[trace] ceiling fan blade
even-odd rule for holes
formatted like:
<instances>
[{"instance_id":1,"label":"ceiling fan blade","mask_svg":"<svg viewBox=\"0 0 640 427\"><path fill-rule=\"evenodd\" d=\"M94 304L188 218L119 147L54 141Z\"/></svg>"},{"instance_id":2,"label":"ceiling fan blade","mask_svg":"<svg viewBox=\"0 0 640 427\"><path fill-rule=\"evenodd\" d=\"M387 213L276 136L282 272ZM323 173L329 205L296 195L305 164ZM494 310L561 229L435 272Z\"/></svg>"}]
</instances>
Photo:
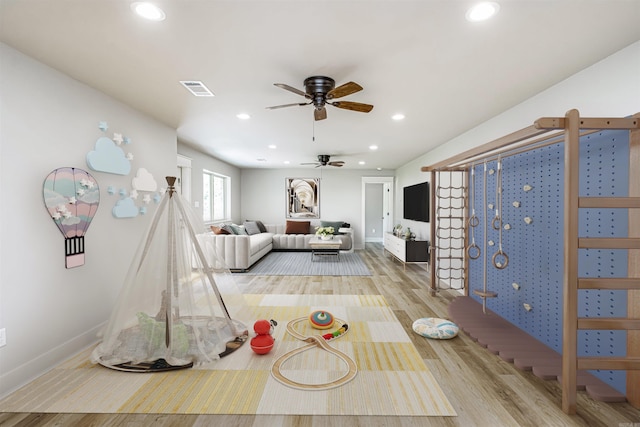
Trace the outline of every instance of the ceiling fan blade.
<instances>
[{"instance_id":1,"label":"ceiling fan blade","mask_svg":"<svg viewBox=\"0 0 640 427\"><path fill-rule=\"evenodd\" d=\"M274 83L274 85L280 88L284 89L302 96L306 98L310 98L310 96L304 92L298 89L283 83Z\"/></svg>"},{"instance_id":2,"label":"ceiling fan blade","mask_svg":"<svg viewBox=\"0 0 640 427\"><path fill-rule=\"evenodd\" d=\"M326 109L323 105L323 107L314 109L314 117L316 121L323 120L327 118L327 114Z\"/></svg>"},{"instance_id":3,"label":"ceiling fan blade","mask_svg":"<svg viewBox=\"0 0 640 427\"><path fill-rule=\"evenodd\" d=\"M358 92L364 89L358 84L354 82L349 82L335 88L331 90L327 93L327 99L332 99L339 98Z\"/></svg>"},{"instance_id":4,"label":"ceiling fan blade","mask_svg":"<svg viewBox=\"0 0 640 427\"><path fill-rule=\"evenodd\" d=\"M274 109L278 109L283 108L295 106L303 106L311 104L309 103L294 103L290 104L287 104L275 106L265 107L266 109L270 109L270 110Z\"/></svg>"},{"instance_id":5,"label":"ceiling fan blade","mask_svg":"<svg viewBox=\"0 0 640 427\"><path fill-rule=\"evenodd\" d=\"M346 109L359 112L363 112L368 113L373 109L373 105L354 102L346 101L337 101L330 104L338 108Z\"/></svg>"},{"instance_id":6,"label":"ceiling fan blade","mask_svg":"<svg viewBox=\"0 0 640 427\"><path fill-rule=\"evenodd\" d=\"M328 165L337 167L341 167L343 166L345 162L343 161L332 161L334 162L329 162Z\"/></svg>"},{"instance_id":7,"label":"ceiling fan blade","mask_svg":"<svg viewBox=\"0 0 640 427\"><path fill-rule=\"evenodd\" d=\"M319 163L317 162L309 162L305 163L300 163L300 165L319 165Z\"/></svg>"}]
</instances>

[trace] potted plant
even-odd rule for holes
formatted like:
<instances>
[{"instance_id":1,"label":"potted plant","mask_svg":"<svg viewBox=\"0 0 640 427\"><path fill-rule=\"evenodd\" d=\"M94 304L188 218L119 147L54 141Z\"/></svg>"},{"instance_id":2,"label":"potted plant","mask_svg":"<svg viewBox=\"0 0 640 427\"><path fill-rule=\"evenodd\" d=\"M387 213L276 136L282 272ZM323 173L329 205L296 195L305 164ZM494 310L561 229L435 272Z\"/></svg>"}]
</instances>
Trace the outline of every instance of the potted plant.
<instances>
[{"instance_id":1,"label":"potted plant","mask_svg":"<svg viewBox=\"0 0 640 427\"><path fill-rule=\"evenodd\" d=\"M316 236L323 240L329 240L333 238L334 231L334 227L316 227Z\"/></svg>"}]
</instances>

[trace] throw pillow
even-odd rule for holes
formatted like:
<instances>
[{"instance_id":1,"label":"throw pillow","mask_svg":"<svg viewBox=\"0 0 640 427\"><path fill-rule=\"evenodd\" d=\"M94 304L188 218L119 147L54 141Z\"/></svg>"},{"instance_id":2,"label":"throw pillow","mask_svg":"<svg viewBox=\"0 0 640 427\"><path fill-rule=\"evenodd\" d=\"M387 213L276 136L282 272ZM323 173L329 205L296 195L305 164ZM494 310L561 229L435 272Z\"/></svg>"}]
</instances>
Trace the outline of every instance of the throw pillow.
<instances>
[{"instance_id":1,"label":"throw pillow","mask_svg":"<svg viewBox=\"0 0 640 427\"><path fill-rule=\"evenodd\" d=\"M229 224L226 224L222 226L221 229L227 232L227 234L235 234L233 230Z\"/></svg>"},{"instance_id":2,"label":"throw pillow","mask_svg":"<svg viewBox=\"0 0 640 427\"><path fill-rule=\"evenodd\" d=\"M254 220L247 220L244 222L255 222L257 225L261 233L266 232L267 232L266 226L264 225L262 221Z\"/></svg>"},{"instance_id":3,"label":"throw pillow","mask_svg":"<svg viewBox=\"0 0 640 427\"><path fill-rule=\"evenodd\" d=\"M334 235L340 234L338 230L342 227L343 221L321 221L321 227L333 227L334 229Z\"/></svg>"},{"instance_id":4,"label":"throw pillow","mask_svg":"<svg viewBox=\"0 0 640 427\"><path fill-rule=\"evenodd\" d=\"M261 232L256 222L252 221L247 221L243 224L247 234L249 235L260 234Z\"/></svg>"},{"instance_id":5,"label":"throw pillow","mask_svg":"<svg viewBox=\"0 0 640 427\"><path fill-rule=\"evenodd\" d=\"M286 220L285 234L309 234L310 226L310 221L292 221Z\"/></svg>"},{"instance_id":6,"label":"throw pillow","mask_svg":"<svg viewBox=\"0 0 640 427\"><path fill-rule=\"evenodd\" d=\"M239 235L247 235L247 233L244 226L243 225L231 224L230 226L233 231L234 234Z\"/></svg>"},{"instance_id":7,"label":"throw pillow","mask_svg":"<svg viewBox=\"0 0 640 427\"><path fill-rule=\"evenodd\" d=\"M231 234L231 232L223 227L212 226L210 227L214 234L219 235L226 235Z\"/></svg>"}]
</instances>

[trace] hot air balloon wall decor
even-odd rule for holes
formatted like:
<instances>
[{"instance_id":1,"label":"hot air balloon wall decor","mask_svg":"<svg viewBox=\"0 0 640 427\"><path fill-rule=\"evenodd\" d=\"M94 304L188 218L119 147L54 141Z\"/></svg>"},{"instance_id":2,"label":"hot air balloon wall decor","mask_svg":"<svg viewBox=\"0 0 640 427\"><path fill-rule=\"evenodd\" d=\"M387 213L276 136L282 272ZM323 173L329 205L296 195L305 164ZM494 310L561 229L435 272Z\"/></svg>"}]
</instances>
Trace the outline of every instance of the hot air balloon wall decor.
<instances>
[{"instance_id":1,"label":"hot air balloon wall decor","mask_svg":"<svg viewBox=\"0 0 640 427\"><path fill-rule=\"evenodd\" d=\"M77 267L85 264L85 250L84 237L98 208L100 199L100 192L97 182L93 176L86 171L78 168L66 167L53 170L45 179L43 186L43 193L45 206L51 218L65 238L65 268Z\"/></svg>"}]
</instances>

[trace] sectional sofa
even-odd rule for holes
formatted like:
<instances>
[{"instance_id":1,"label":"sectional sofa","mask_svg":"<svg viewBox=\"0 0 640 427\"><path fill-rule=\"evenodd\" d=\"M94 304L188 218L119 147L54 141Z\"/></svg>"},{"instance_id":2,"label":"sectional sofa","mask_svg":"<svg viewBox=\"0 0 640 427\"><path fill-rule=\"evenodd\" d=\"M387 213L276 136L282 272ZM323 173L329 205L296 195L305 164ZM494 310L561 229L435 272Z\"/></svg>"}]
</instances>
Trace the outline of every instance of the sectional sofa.
<instances>
[{"instance_id":1,"label":"sectional sofa","mask_svg":"<svg viewBox=\"0 0 640 427\"><path fill-rule=\"evenodd\" d=\"M242 225L233 224L226 226L212 227L212 231L199 235L200 244L204 246L207 251L213 249L224 261L226 267L233 271L245 271L271 251L311 251L309 241L315 237L316 226L333 226L342 241L340 250L346 252L353 251L354 242L351 228L341 226L346 224L341 221L288 221L284 224L270 224L264 225L259 221L247 221Z\"/></svg>"}]
</instances>

